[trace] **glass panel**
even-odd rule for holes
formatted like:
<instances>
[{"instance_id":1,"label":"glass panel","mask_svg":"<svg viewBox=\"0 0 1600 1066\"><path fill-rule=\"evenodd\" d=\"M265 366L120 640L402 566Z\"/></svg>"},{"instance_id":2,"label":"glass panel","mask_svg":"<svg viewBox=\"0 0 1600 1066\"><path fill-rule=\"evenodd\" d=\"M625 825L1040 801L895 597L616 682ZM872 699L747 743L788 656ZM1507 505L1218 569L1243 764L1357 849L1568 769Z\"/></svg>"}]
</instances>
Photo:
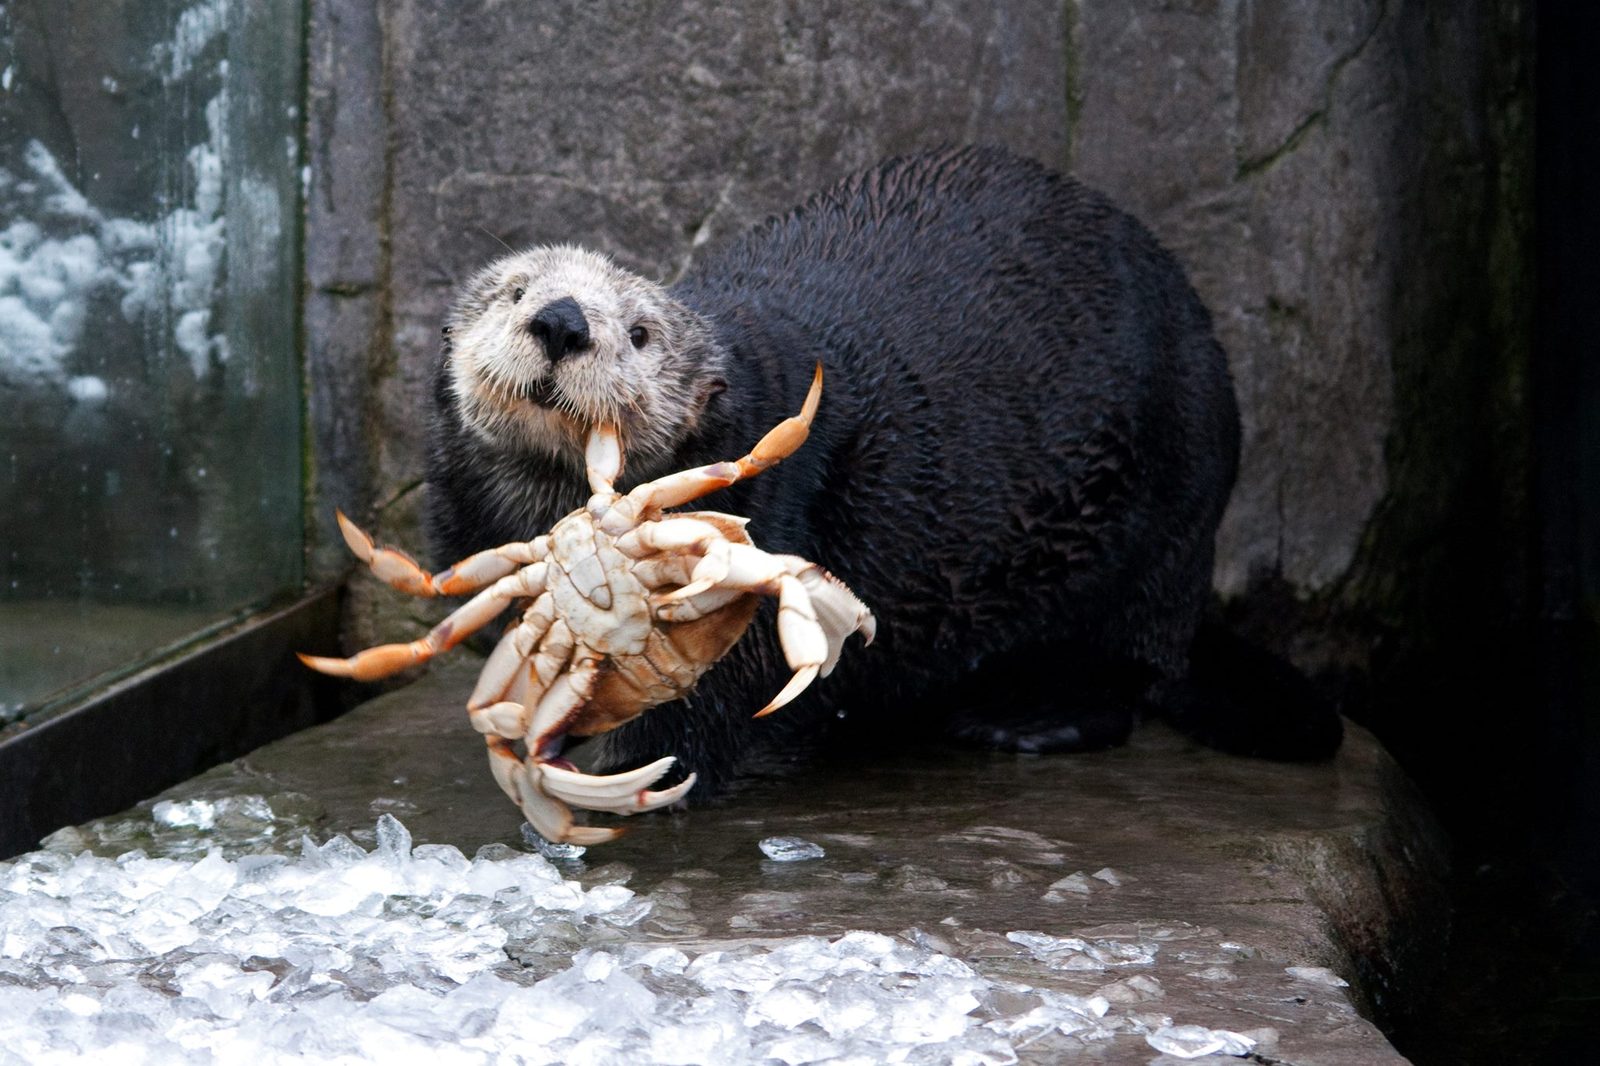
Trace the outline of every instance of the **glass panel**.
<instances>
[{"instance_id":1,"label":"glass panel","mask_svg":"<svg viewBox=\"0 0 1600 1066\"><path fill-rule=\"evenodd\" d=\"M300 0L18 0L0 7L0 723L121 670L299 584L301 575L300 432L296 350Z\"/></svg>"}]
</instances>

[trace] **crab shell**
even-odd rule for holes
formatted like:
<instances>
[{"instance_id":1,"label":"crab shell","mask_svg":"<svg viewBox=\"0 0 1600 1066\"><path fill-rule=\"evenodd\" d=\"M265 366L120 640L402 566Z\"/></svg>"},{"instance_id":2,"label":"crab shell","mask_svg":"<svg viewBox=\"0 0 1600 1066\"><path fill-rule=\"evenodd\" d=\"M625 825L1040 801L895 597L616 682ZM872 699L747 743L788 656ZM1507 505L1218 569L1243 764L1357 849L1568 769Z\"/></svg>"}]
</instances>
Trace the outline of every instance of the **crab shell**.
<instances>
[{"instance_id":1,"label":"crab shell","mask_svg":"<svg viewBox=\"0 0 1600 1066\"><path fill-rule=\"evenodd\" d=\"M658 621L648 632L643 649L630 653L613 653L599 662L593 694L568 725L566 733L582 737L605 733L659 705L687 694L704 674L734 646L747 630L758 608L760 596L745 594L695 620L676 622ZM717 526L730 543L752 544L742 522L715 512L697 512L681 516Z\"/></svg>"}]
</instances>

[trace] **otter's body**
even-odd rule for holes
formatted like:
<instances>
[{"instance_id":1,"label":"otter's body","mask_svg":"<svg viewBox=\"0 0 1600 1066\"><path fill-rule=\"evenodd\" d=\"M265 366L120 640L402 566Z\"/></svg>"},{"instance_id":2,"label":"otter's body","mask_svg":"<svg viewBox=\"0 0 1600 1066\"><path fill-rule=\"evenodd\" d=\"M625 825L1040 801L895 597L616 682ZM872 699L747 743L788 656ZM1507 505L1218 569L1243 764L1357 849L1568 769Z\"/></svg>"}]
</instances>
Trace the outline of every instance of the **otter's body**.
<instances>
[{"instance_id":1,"label":"otter's body","mask_svg":"<svg viewBox=\"0 0 1600 1066\"><path fill-rule=\"evenodd\" d=\"M710 779L727 778L747 755L816 732L836 717L933 733L945 715L963 735L1021 750L1102 746L1122 739L1140 707L1171 705L1181 723L1206 720L1188 683L1189 652L1209 592L1214 534L1235 477L1240 434L1231 380L1206 312L1176 263L1140 224L1082 185L1000 151L968 149L899 159L845 180L790 214L755 228L666 292L630 276L550 286L523 300L549 271L523 257L502 261L471 283L457 306L438 380L429 516L440 562L544 531L587 497L577 448L593 383L611 367L646 391L608 398L630 432L627 481L743 454L765 430L796 410L819 361L827 383L809 443L776 469L695 505L752 517L748 532L764 550L797 554L828 567L870 606L880 622L878 644L847 648L838 670L773 719L749 719L788 675L770 625L761 620L685 701L653 710L609 737L615 761L672 753ZM525 402L546 437L507 433L464 398L481 384L461 346L517 272L506 328L568 296L581 308L586 349L518 348L522 395L496 417L515 418ZM1327 741L1238 741L1238 730L1192 729L1223 745L1289 756L1324 755ZM603 318L619 315L618 331L645 345L602 345ZM616 311L587 294L594 285L622 285ZM485 371L484 396L505 395L502 372ZM655 343L662 348L648 368L631 365Z\"/></svg>"}]
</instances>

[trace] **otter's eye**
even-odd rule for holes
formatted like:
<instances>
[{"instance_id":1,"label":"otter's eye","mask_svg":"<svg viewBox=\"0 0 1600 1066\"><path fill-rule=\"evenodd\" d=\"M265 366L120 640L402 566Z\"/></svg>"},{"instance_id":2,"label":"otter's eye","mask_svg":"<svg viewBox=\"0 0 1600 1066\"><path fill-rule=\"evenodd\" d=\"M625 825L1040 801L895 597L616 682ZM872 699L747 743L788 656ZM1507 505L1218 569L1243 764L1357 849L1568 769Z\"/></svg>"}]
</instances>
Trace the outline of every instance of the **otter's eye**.
<instances>
[{"instance_id":1,"label":"otter's eye","mask_svg":"<svg viewBox=\"0 0 1600 1066\"><path fill-rule=\"evenodd\" d=\"M643 348L649 339L649 332L642 326L635 326L630 330L629 335L630 341L635 348Z\"/></svg>"},{"instance_id":2,"label":"otter's eye","mask_svg":"<svg viewBox=\"0 0 1600 1066\"><path fill-rule=\"evenodd\" d=\"M441 336L448 338L452 333L453 327L449 325L446 325L441 328Z\"/></svg>"},{"instance_id":3,"label":"otter's eye","mask_svg":"<svg viewBox=\"0 0 1600 1066\"><path fill-rule=\"evenodd\" d=\"M524 288L520 287L515 287L512 292L512 303L519 303L523 298L525 294Z\"/></svg>"}]
</instances>

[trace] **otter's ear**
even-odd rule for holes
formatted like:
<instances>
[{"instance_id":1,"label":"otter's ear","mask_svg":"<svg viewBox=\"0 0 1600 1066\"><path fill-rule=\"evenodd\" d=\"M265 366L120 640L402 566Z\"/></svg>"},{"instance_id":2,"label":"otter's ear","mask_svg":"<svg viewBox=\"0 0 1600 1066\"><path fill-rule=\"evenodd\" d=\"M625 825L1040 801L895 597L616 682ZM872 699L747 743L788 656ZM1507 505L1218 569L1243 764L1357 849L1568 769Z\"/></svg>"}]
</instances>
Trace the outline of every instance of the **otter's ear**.
<instances>
[{"instance_id":1,"label":"otter's ear","mask_svg":"<svg viewBox=\"0 0 1600 1066\"><path fill-rule=\"evenodd\" d=\"M708 402L714 397L726 392L729 383L721 377L711 378L703 387L704 402Z\"/></svg>"},{"instance_id":2,"label":"otter's ear","mask_svg":"<svg viewBox=\"0 0 1600 1066\"><path fill-rule=\"evenodd\" d=\"M693 401L690 423L696 425L714 404L717 397L726 392L729 383L721 377L713 377L700 384Z\"/></svg>"}]
</instances>

